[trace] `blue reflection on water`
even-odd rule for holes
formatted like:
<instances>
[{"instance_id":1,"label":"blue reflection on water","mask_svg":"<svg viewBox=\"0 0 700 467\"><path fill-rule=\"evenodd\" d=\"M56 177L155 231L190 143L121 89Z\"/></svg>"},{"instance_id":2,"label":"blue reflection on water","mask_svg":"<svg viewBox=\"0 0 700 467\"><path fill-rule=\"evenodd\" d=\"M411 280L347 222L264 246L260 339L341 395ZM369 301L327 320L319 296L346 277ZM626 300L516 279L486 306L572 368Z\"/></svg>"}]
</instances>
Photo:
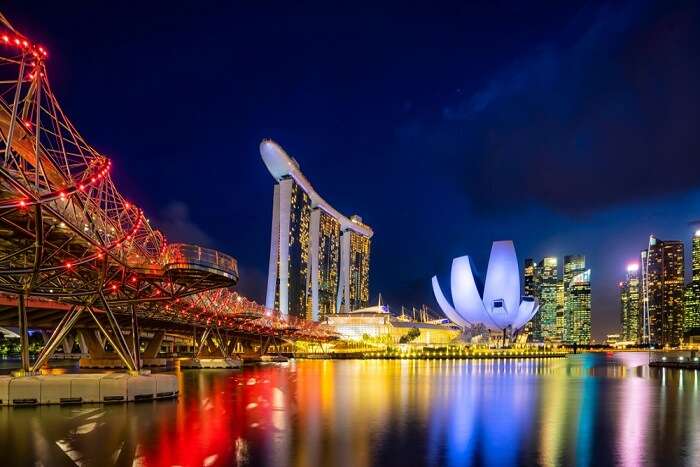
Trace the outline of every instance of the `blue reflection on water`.
<instances>
[{"instance_id":1,"label":"blue reflection on water","mask_svg":"<svg viewBox=\"0 0 700 467\"><path fill-rule=\"evenodd\" d=\"M591 465L591 460L593 440L593 430L595 418L597 399L598 381L593 377L589 377L584 380L581 396L580 409L578 419L578 423L576 453L576 466L587 466Z\"/></svg>"}]
</instances>

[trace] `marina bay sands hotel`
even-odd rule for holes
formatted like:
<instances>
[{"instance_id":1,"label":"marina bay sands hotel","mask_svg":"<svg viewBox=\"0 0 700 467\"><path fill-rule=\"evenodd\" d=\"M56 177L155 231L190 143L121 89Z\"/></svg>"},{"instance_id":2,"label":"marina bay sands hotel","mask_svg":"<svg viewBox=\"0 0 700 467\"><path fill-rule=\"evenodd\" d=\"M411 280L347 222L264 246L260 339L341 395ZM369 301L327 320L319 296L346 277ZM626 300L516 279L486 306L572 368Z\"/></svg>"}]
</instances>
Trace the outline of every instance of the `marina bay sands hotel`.
<instances>
[{"instance_id":1,"label":"marina bay sands hotel","mask_svg":"<svg viewBox=\"0 0 700 467\"><path fill-rule=\"evenodd\" d=\"M370 244L373 231L357 216L346 217L336 210L317 193L301 171L298 163L276 143L270 140L262 140L260 150L263 161L276 182L274 190L270 253L266 300L266 307L278 309L283 316L291 316L319 321L328 315L367 307L369 300L369 276Z\"/></svg>"}]
</instances>

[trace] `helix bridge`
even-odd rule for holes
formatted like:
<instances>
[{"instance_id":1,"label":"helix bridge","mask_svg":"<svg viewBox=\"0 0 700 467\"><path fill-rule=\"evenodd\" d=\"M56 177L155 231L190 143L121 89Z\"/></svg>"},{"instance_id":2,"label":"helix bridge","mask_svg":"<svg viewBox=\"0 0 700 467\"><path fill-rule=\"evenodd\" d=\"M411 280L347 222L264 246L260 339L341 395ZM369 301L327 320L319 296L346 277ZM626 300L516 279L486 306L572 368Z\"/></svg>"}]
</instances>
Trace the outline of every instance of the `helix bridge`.
<instances>
[{"instance_id":1,"label":"helix bridge","mask_svg":"<svg viewBox=\"0 0 700 467\"><path fill-rule=\"evenodd\" d=\"M21 34L0 14L0 295L14 305L0 312L0 326L17 326L19 330L22 368L26 373L33 373L43 366L65 336L75 327L92 326L100 330L118 356L130 371L140 370L139 324L156 322L173 329L201 327L203 339L214 336L221 346L224 334L272 337L276 339L324 342L336 337L327 327L304 320L282 319L279 314L243 297L231 289L239 279L236 259L221 252L195 245L168 242L163 234L152 226L142 210L119 192L110 174L112 161L87 143L64 113L50 86L47 65L49 51ZM28 331L40 325L51 333L49 339L34 360L30 361Z\"/></svg>"}]
</instances>

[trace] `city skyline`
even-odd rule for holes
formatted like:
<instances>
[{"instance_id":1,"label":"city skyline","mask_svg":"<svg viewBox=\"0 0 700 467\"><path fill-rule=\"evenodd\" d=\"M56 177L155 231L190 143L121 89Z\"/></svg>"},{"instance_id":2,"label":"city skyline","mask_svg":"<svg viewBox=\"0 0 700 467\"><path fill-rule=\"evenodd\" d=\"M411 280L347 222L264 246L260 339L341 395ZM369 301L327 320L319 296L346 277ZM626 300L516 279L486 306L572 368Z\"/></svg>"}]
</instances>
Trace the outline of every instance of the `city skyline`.
<instances>
[{"instance_id":1,"label":"city skyline","mask_svg":"<svg viewBox=\"0 0 700 467\"><path fill-rule=\"evenodd\" d=\"M697 102L695 50L698 32L682 21L666 41L656 32L675 17L698 17L698 6L692 3L595 5L575 3L457 8L415 34L420 12L405 8L399 17L386 13L382 26L330 12L333 21L319 22L301 12L291 24L285 21L287 9L271 12L245 6L243 11L145 6L144 14L161 19L153 24L123 27L130 19L122 8L104 6L48 5L30 12L9 4L5 13L58 55L51 57L51 78L65 106L90 141L117 161L112 172L130 198L138 199L171 239L213 246L240 259L242 293L264 302L269 253L270 180L256 153L260 139L271 136L302 157L305 172L342 213L357 211L379 234L373 244L371 302L380 291L390 305L431 303L430 274L446 275L445 265L468 245L478 264L484 264L491 241L512 237L523 258L584 254L591 270L593 336L600 339L619 322L619 293L615 286L652 233L661 238L687 239L693 230L687 223L699 217L700 190L693 176L698 145L693 102ZM177 91L183 101L200 103L186 112L175 112L169 101ZM220 63L217 72L195 73L192 63ZM142 73L125 87L125 62ZM94 119L95 100L114 112ZM185 172L204 183L196 189L181 181ZM259 53L249 54L246 45L249 37L258 37ZM201 99L201 89L216 89L216 99ZM151 103L138 119L132 117L145 101ZM90 73L77 73L92 62Z\"/></svg>"},{"instance_id":2,"label":"city skyline","mask_svg":"<svg viewBox=\"0 0 700 467\"><path fill-rule=\"evenodd\" d=\"M152 1L139 4L79 3L12 6L0 13L0 411L2 465L347 465L365 467L390 465L579 466L700 465L700 180L700 132L700 2L655 0L401 4L389 9L386 5Z\"/></svg>"}]
</instances>

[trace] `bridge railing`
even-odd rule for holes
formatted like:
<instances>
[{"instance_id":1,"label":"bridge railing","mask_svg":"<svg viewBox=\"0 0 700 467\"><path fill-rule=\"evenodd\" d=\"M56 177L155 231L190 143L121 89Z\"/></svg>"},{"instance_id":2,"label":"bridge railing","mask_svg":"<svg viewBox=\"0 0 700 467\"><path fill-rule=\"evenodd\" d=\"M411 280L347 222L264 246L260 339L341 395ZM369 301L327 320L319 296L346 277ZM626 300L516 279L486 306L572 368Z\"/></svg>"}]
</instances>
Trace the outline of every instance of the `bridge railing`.
<instances>
[{"instance_id":1,"label":"bridge railing","mask_svg":"<svg viewBox=\"0 0 700 467\"><path fill-rule=\"evenodd\" d=\"M238 267L236 259L219 251L195 245L178 243L179 244L169 244L164 251L161 263L166 271L181 269L197 269L210 271L220 273L232 278L238 278Z\"/></svg>"}]
</instances>

